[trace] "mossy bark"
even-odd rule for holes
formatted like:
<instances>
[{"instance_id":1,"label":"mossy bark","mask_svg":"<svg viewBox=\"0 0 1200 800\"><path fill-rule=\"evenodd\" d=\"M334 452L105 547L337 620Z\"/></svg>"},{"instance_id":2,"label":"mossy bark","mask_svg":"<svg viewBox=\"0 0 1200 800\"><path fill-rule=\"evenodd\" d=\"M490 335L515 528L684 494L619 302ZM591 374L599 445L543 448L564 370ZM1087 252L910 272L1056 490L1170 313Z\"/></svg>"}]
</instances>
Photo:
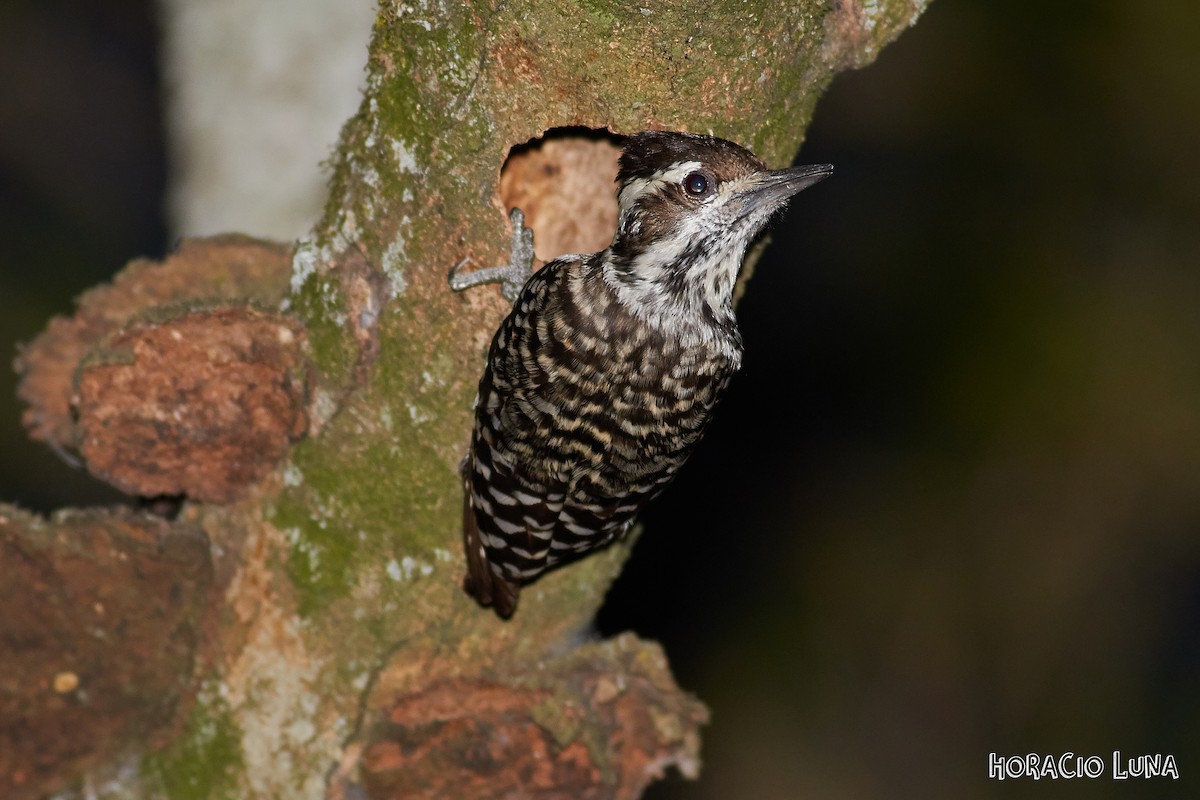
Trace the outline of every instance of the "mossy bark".
<instances>
[{"instance_id":1,"label":"mossy bark","mask_svg":"<svg viewBox=\"0 0 1200 800\"><path fill-rule=\"evenodd\" d=\"M279 380L306 387L305 437L288 450L273 473L240 493L187 501L174 524L208 534L214 588L194 605L207 616L173 722L63 766L63 771L123 760L125 771L109 796L235 798L352 797L364 787L371 797L635 797L668 764L694 775L704 707L675 686L658 647L628 636L607 643L588 640L588 626L628 552L628 541L543 578L526 590L515 618L502 623L462 593L460 460L469 434L471 402L487 343L506 306L492 288L454 295L446 285L447 270L465 256L483 263L503 263L509 234L499 174L511 149L558 129L627 133L652 126L712 133L744 143L774 167L793 160L819 94L838 70L863 64L923 11L926 0L677 3L529 1L382 5L371 42L367 87L359 113L342 130L325 218L294 253L277 329L292 331ZM65 416L63 371L88 370L88 360L35 344L21 358L27 377L53 361L58 377L23 387L41 438L69 450L79 422ZM279 301L276 293L196 275L189 295L221 300L207 315L260 321L262 303ZM251 372L264 348L239 348L239 375ZM140 309L137 325L176 325L191 310L171 311L152 323ZM130 318L114 311L99 330L126 330ZM252 421L263 409L248 401L230 406ZM220 386L221 359L209 353L205 365ZM184 442L196 432L183 425L169 434ZM566 159L555 170L592 169ZM521 742L520 753L496 742Z\"/></svg>"}]
</instances>

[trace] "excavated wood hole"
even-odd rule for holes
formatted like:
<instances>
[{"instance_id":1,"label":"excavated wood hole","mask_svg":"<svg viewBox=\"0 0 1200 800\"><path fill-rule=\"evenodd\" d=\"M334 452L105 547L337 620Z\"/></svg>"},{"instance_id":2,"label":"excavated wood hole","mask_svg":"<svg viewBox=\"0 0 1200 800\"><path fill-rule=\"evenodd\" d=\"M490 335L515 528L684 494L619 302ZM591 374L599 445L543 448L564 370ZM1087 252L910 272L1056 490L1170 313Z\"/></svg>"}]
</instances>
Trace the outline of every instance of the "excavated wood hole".
<instances>
[{"instance_id":1,"label":"excavated wood hole","mask_svg":"<svg viewBox=\"0 0 1200 800\"><path fill-rule=\"evenodd\" d=\"M564 127L549 129L544 135L512 148L501 170L498 192L500 202L506 213L515 207L525 212L526 224L534 231L536 257L544 262L566 253L591 253L607 247L615 231L617 210L615 187L620 138L602 129Z\"/></svg>"}]
</instances>

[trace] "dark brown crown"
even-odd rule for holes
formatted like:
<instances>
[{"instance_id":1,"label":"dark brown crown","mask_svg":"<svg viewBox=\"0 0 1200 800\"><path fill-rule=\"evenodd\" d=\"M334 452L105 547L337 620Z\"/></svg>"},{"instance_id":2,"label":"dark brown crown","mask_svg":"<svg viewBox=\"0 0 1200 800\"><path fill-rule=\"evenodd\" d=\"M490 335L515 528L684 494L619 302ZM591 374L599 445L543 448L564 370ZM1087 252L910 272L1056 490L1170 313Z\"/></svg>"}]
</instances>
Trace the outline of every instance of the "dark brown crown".
<instances>
[{"instance_id":1,"label":"dark brown crown","mask_svg":"<svg viewBox=\"0 0 1200 800\"><path fill-rule=\"evenodd\" d=\"M634 179L648 179L677 162L697 161L723 180L753 172L767 170L766 166L748 150L732 142L712 136L666 131L644 131L628 137L619 161L618 183L623 185Z\"/></svg>"}]
</instances>

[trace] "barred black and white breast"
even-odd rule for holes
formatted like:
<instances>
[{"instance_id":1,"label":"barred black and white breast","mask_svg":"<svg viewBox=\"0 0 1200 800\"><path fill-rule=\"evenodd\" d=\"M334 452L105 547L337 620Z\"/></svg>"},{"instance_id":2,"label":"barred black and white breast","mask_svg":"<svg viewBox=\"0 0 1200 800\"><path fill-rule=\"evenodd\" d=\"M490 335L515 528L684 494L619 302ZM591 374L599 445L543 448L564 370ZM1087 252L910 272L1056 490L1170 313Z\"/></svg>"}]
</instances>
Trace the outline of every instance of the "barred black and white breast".
<instances>
[{"instance_id":1,"label":"barred black and white breast","mask_svg":"<svg viewBox=\"0 0 1200 800\"><path fill-rule=\"evenodd\" d=\"M519 586L553 566L604 545L626 532L638 510L666 486L698 441L722 390L740 363L740 343L733 330L729 346L716 354L697 344L687 346L638 320L619 304L612 289L598 275L600 258L552 261L532 278L493 340L476 402L474 434L464 470L466 496L464 526L469 567L468 588L484 605L491 603L503 617L514 610Z\"/></svg>"}]
</instances>

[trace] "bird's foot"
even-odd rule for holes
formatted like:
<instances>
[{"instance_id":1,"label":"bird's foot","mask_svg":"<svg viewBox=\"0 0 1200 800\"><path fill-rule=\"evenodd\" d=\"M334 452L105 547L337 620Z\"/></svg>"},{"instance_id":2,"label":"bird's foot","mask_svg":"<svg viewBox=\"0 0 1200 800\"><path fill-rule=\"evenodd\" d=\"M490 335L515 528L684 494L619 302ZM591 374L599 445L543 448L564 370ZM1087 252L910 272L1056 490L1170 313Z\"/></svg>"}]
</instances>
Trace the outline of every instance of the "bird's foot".
<instances>
[{"instance_id":1,"label":"bird's foot","mask_svg":"<svg viewBox=\"0 0 1200 800\"><path fill-rule=\"evenodd\" d=\"M503 296L511 302L517 299L523 286L533 272L534 251L532 230L524 225L524 213L518 208L514 208L509 215L513 230L509 264L475 270L471 272L462 272L463 268L472 260L468 257L459 262L450 270L448 278L451 289L457 291L488 283L500 283Z\"/></svg>"}]
</instances>

